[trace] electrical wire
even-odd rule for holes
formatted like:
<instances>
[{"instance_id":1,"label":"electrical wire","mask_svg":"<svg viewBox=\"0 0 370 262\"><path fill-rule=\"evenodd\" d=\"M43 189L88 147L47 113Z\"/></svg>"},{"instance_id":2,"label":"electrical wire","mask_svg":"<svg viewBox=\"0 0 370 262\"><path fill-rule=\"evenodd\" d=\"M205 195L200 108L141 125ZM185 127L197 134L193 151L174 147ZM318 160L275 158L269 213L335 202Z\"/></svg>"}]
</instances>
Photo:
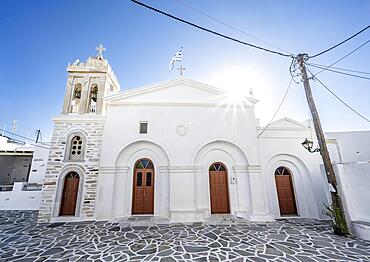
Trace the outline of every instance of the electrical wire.
<instances>
[{"instance_id":1,"label":"electrical wire","mask_svg":"<svg viewBox=\"0 0 370 262\"><path fill-rule=\"evenodd\" d=\"M18 133L21 132L27 136L29 139L29 135L28 134L35 132L35 133L32 137L36 138L37 130L30 132L28 132L17 127L16 129ZM41 129L40 131L40 140L42 143L42 137L48 139L48 141L51 141L51 137L50 136L46 136L43 134L41 138ZM12 125L13 124L5 123L3 126L5 127L2 129L0 129L0 133L3 129L4 131L6 126L7 126L11 127ZM31 138L32 142L33 141L36 140Z\"/></svg>"},{"instance_id":2,"label":"electrical wire","mask_svg":"<svg viewBox=\"0 0 370 262\"><path fill-rule=\"evenodd\" d=\"M349 69L342 68L331 66L330 68L339 70L344 71L357 73L361 74L365 74L370 75L370 72L361 71L357 70ZM324 68L328 68L330 66L314 63L308 63L312 66L320 66Z\"/></svg>"},{"instance_id":3,"label":"electrical wire","mask_svg":"<svg viewBox=\"0 0 370 262\"><path fill-rule=\"evenodd\" d=\"M336 73L345 75L354 77L363 79L370 80L370 77L361 76L348 73L342 72L335 70L318 66L312 64L306 63L312 67L318 68L320 69L324 69L326 71L334 72Z\"/></svg>"},{"instance_id":4,"label":"electrical wire","mask_svg":"<svg viewBox=\"0 0 370 262\"><path fill-rule=\"evenodd\" d=\"M11 132L10 131L6 131L6 126L12 126L10 125L4 124L4 128L0 129L0 133L3 132L7 132L7 133L15 135L31 141L35 142L36 138L37 131L36 129L35 135L32 136L35 138L30 138L28 135L24 136L23 136L20 134L15 133L15 131ZM18 133L19 131L23 132L21 133L28 134L32 132L28 132L24 130L22 130L17 127L16 129ZM42 141L37 143L42 144L43 144ZM50 142L51 140L50 136L49 138L48 136L49 140ZM40 138L41 136L41 130L40 132ZM45 145L47 145L46 143Z\"/></svg>"},{"instance_id":5,"label":"electrical wire","mask_svg":"<svg viewBox=\"0 0 370 262\"><path fill-rule=\"evenodd\" d=\"M362 118L366 121L370 123L370 120L357 111L342 99L338 96L329 88L319 79L316 77L314 77L313 73L306 67L309 72L311 73L312 77L316 80L328 91L337 99L353 112Z\"/></svg>"},{"instance_id":6,"label":"electrical wire","mask_svg":"<svg viewBox=\"0 0 370 262\"><path fill-rule=\"evenodd\" d=\"M326 70L346 58L364 46L370 42L370 40L367 40L367 41L355 49L353 50L349 53L337 60L333 63L323 69L314 75L315 76L316 76L322 72Z\"/></svg>"},{"instance_id":7,"label":"electrical wire","mask_svg":"<svg viewBox=\"0 0 370 262\"><path fill-rule=\"evenodd\" d=\"M286 98L290 88L293 81L293 78L291 78L291 79L288 86L282 99L273 116L269 122L265 127L260 134L257 135L257 138L259 138L267 129L271 124L275 118L280 109L284 102Z\"/></svg>"},{"instance_id":8,"label":"electrical wire","mask_svg":"<svg viewBox=\"0 0 370 262\"><path fill-rule=\"evenodd\" d=\"M323 54L332 50L346 42L360 34L370 28L370 25L367 26L358 32L348 38L337 44L319 53L312 56L309 56L309 58L314 58Z\"/></svg>"},{"instance_id":9,"label":"electrical wire","mask_svg":"<svg viewBox=\"0 0 370 262\"><path fill-rule=\"evenodd\" d=\"M29 140L34 142L34 140L24 136L11 132L5 130L1 130L1 132L4 132L9 134L12 135L23 138L24 139ZM47 146L49 145L40 142L39 144L42 144L40 145L31 143L28 144L35 146L46 149L50 149L50 148L42 146L41 145L43 145Z\"/></svg>"},{"instance_id":10,"label":"electrical wire","mask_svg":"<svg viewBox=\"0 0 370 262\"><path fill-rule=\"evenodd\" d=\"M193 7L187 3L182 2L184 1L178 0L173 0L173 1L194 11L215 21L225 26L238 32L248 36L254 39L272 47L278 49L282 51L290 54L293 55L293 53L279 47L275 45L261 39L236 27L226 23L226 22L223 21L204 12L203 11Z\"/></svg>"},{"instance_id":11,"label":"electrical wire","mask_svg":"<svg viewBox=\"0 0 370 262\"><path fill-rule=\"evenodd\" d=\"M207 32L218 36L238 43L251 47L267 52L271 53L285 57L292 57L294 56L290 54L286 54L276 51L272 50L259 46L246 42L240 40L223 34L217 32L206 28L196 24L175 16L160 10L145 4L135 0L130 0L133 2L146 8L176 20L194 27Z\"/></svg>"}]
</instances>

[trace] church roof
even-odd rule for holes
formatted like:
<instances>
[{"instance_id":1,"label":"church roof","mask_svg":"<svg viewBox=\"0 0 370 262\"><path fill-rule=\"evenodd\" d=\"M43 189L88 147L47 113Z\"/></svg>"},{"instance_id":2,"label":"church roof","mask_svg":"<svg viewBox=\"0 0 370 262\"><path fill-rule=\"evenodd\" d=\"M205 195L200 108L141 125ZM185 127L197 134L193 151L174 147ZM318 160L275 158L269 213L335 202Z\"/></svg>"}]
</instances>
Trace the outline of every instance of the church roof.
<instances>
[{"instance_id":1,"label":"church roof","mask_svg":"<svg viewBox=\"0 0 370 262\"><path fill-rule=\"evenodd\" d=\"M278 120L274 121L270 124L269 128L302 128L306 129L309 128L306 124L302 123L287 117L285 117Z\"/></svg>"},{"instance_id":2,"label":"church roof","mask_svg":"<svg viewBox=\"0 0 370 262\"><path fill-rule=\"evenodd\" d=\"M119 93L106 96L105 99L108 102L112 102L123 99L141 95L159 91L162 90L169 89L181 86L185 86L205 93L216 95L222 97L227 97L228 93L225 91L220 89L198 81L191 79L183 77L179 77L170 80L141 87L127 90ZM246 101L253 104L257 103L259 101L251 97L242 96L243 101Z\"/></svg>"}]
</instances>

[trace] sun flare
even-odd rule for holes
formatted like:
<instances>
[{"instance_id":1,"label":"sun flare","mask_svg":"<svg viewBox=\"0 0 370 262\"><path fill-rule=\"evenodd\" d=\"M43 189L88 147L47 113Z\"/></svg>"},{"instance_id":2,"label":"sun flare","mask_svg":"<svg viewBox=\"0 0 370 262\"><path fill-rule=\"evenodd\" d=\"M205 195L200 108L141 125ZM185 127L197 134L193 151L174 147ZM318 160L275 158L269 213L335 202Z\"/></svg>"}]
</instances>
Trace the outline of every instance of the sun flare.
<instances>
[{"instance_id":1,"label":"sun flare","mask_svg":"<svg viewBox=\"0 0 370 262\"><path fill-rule=\"evenodd\" d=\"M230 104L237 104L242 102L245 97L249 97L253 96L253 92L261 86L264 82L260 72L254 69L249 67L232 66L226 68L220 72L211 76L209 82L213 85L227 92Z\"/></svg>"},{"instance_id":2,"label":"sun flare","mask_svg":"<svg viewBox=\"0 0 370 262\"><path fill-rule=\"evenodd\" d=\"M209 77L208 81L210 84L227 92L228 96L228 104L234 107L241 104L245 101L245 97L252 97L260 101L256 104L256 116L264 121L270 118L274 103L275 103L276 93L273 88L273 84L270 79L266 74L266 72L253 67L245 67L232 65L223 67L223 69L215 73Z\"/></svg>"}]
</instances>

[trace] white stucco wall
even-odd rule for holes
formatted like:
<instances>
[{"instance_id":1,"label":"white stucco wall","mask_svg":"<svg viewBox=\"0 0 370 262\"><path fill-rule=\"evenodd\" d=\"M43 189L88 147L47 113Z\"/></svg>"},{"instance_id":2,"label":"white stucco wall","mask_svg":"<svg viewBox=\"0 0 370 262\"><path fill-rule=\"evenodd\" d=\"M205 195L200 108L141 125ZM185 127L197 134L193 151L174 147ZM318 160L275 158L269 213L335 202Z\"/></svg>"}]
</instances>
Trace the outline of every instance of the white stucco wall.
<instances>
[{"instance_id":1,"label":"white stucco wall","mask_svg":"<svg viewBox=\"0 0 370 262\"><path fill-rule=\"evenodd\" d=\"M337 142L343 162L348 163L353 162L370 161L370 131L349 131L347 132L331 132L325 133L327 139L335 139Z\"/></svg>"},{"instance_id":2,"label":"white stucco wall","mask_svg":"<svg viewBox=\"0 0 370 262\"><path fill-rule=\"evenodd\" d=\"M301 144L305 138L310 138L313 132L307 126L288 119L282 119L274 123L260 136L259 140L261 163L266 180L269 196L269 205L275 217L280 217L280 213L274 174L276 169L281 166L287 167L291 172L298 216L300 217L323 218L322 211L324 207L324 203L328 202L326 191L327 191L327 183L320 170L321 157L319 153L309 153ZM259 128L259 133L263 132L263 128Z\"/></svg>"},{"instance_id":3,"label":"white stucco wall","mask_svg":"<svg viewBox=\"0 0 370 262\"><path fill-rule=\"evenodd\" d=\"M100 162L102 173L99 178L99 197L97 219L109 218L131 215L133 164L141 158L151 158L155 167L155 181L154 214L169 217L173 221L201 221L210 214L209 179L209 166L214 162L223 162L228 170L229 201L232 214L256 219L271 220L267 204L265 183L260 169L254 112L254 100L246 101L241 105L230 106L225 103L225 95L209 90L201 84L195 87L193 81L177 79L172 86L170 82L167 87L154 87L155 91L150 93L144 91L126 95L120 98L110 100L107 104L103 138L103 146ZM148 122L148 134L139 134L139 123L142 121ZM251 187L255 197L251 198Z\"/></svg>"},{"instance_id":4,"label":"white stucco wall","mask_svg":"<svg viewBox=\"0 0 370 262\"><path fill-rule=\"evenodd\" d=\"M370 131L355 131L353 132L331 132L326 134L326 137L330 139L331 141L329 149L332 154L338 156L333 161L339 184L341 191L342 201L345 208L348 221L352 232L356 236L370 241L370 142Z\"/></svg>"},{"instance_id":5,"label":"white stucco wall","mask_svg":"<svg viewBox=\"0 0 370 262\"><path fill-rule=\"evenodd\" d=\"M353 163L349 164L335 164L336 170L339 175L341 185L347 206L351 221L363 221L370 222L370 163Z\"/></svg>"},{"instance_id":6,"label":"white stucco wall","mask_svg":"<svg viewBox=\"0 0 370 262\"><path fill-rule=\"evenodd\" d=\"M20 182L15 182L11 191L0 191L0 210L38 210L40 206L41 200L41 188L38 189L34 187L30 189L35 189L37 190L27 191L23 190L24 185L28 183L35 183L42 184L45 171L38 170L38 172L32 172L32 169L36 166L40 166L42 163L35 161L35 155L39 158L43 155L43 165L44 170L45 170L48 150L46 149L41 149L37 147L27 145L27 144L23 146L16 143L8 143L8 138L0 136L0 150L14 151L14 155L18 152L27 151L33 153L30 157L29 163L32 160L31 168L25 166L25 162L23 158L19 157L18 161L14 163L13 172L18 174L20 170L24 170L28 173L24 180L25 180L28 175L28 181Z\"/></svg>"},{"instance_id":7,"label":"white stucco wall","mask_svg":"<svg viewBox=\"0 0 370 262\"><path fill-rule=\"evenodd\" d=\"M15 182L12 191L0 191L0 210L39 210L40 205L41 201L41 196L42 190L36 191L22 191L23 186L24 182Z\"/></svg>"},{"instance_id":8,"label":"white stucco wall","mask_svg":"<svg viewBox=\"0 0 370 262\"><path fill-rule=\"evenodd\" d=\"M49 149L50 143L39 143L38 145L40 146L34 146L34 151L32 161L30 172L28 180L29 183L33 183L42 184L45 176L46 171L46 167L49 153Z\"/></svg>"}]
</instances>

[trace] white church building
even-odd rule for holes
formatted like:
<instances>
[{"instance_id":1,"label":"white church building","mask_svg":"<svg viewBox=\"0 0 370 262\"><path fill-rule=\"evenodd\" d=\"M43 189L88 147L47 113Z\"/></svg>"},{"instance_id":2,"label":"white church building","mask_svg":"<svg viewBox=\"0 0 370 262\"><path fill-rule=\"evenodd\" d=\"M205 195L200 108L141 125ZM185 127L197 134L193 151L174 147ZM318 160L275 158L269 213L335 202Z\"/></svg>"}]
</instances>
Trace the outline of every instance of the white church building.
<instances>
[{"instance_id":1,"label":"white church building","mask_svg":"<svg viewBox=\"0 0 370 262\"><path fill-rule=\"evenodd\" d=\"M53 118L54 128L43 188L39 221L69 221L117 219L134 215L152 215L166 218L173 222L203 221L215 214L228 214L245 218L251 221L270 221L283 216L291 216L317 218L322 217L323 204L328 202L328 192L327 181L320 170L321 159L319 154L310 154L300 143L313 132L308 125L285 118L275 122L259 136L263 129L255 118L255 106L258 101L252 97L243 97L240 103L232 104L226 92L211 86L183 77L121 92L119 83L106 59L100 54L85 61L69 64L66 91L62 113Z\"/></svg>"}]
</instances>

